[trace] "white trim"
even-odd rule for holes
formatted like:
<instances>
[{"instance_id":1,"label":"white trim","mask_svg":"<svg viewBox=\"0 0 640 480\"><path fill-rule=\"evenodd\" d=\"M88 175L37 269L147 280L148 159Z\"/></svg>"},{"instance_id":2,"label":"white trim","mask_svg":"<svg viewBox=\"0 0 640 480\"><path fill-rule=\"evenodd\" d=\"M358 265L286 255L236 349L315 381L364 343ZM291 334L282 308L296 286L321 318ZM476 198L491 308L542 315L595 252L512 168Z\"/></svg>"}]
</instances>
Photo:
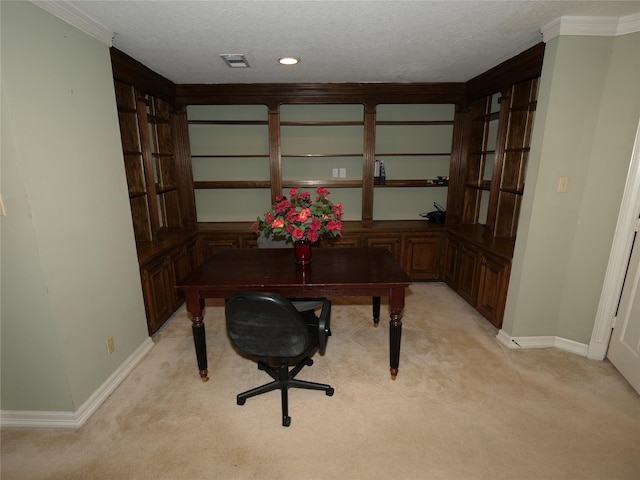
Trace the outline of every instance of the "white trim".
<instances>
[{"instance_id":1,"label":"white trim","mask_svg":"<svg viewBox=\"0 0 640 480\"><path fill-rule=\"evenodd\" d=\"M621 18L618 27L617 35L622 35L631 33L635 33L640 31L640 13L636 13L638 14L629 15Z\"/></svg>"},{"instance_id":2,"label":"white trim","mask_svg":"<svg viewBox=\"0 0 640 480\"><path fill-rule=\"evenodd\" d=\"M548 23L541 28L543 39L545 43L560 35L602 36L616 36L640 31L640 14L633 14L621 18L615 17L595 17L573 16L562 16Z\"/></svg>"},{"instance_id":3,"label":"white trim","mask_svg":"<svg viewBox=\"0 0 640 480\"><path fill-rule=\"evenodd\" d=\"M615 315L622 288L626 269L633 241L635 225L640 212L640 122L639 122L619 214L606 273L604 279L601 295L596 315L590 343L588 357L592 359L603 360L606 354L611 334L612 320Z\"/></svg>"},{"instance_id":4,"label":"white trim","mask_svg":"<svg viewBox=\"0 0 640 480\"><path fill-rule=\"evenodd\" d=\"M65 0L29 0L34 4L51 14L87 34L95 38L111 48L114 34L106 27L87 15Z\"/></svg>"},{"instance_id":5,"label":"white trim","mask_svg":"<svg viewBox=\"0 0 640 480\"><path fill-rule=\"evenodd\" d=\"M122 382L155 345L151 338L147 338L141 345L90 397L76 412L15 411L0 411L0 427L60 428L80 428Z\"/></svg>"},{"instance_id":6,"label":"white trim","mask_svg":"<svg viewBox=\"0 0 640 480\"><path fill-rule=\"evenodd\" d=\"M550 336L539 336L517 337L512 337L501 329L496 336L497 340L508 348L513 349L549 348L551 347L582 356L587 356L588 346L584 344L560 337Z\"/></svg>"}]
</instances>

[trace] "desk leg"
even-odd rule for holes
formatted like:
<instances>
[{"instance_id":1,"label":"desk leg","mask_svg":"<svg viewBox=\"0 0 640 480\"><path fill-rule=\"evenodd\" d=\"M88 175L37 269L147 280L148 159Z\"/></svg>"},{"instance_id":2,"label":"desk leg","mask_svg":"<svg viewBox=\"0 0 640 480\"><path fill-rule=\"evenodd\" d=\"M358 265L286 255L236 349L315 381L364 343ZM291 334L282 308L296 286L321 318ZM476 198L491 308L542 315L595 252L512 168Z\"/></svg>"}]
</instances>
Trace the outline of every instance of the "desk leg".
<instances>
[{"instance_id":1,"label":"desk leg","mask_svg":"<svg viewBox=\"0 0 640 480\"><path fill-rule=\"evenodd\" d=\"M373 316L374 326L378 328L380 318L381 302L381 297L379 296L374 296L372 299L372 304Z\"/></svg>"},{"instance_id":2,"label":"desk leg","mask_svg":"<svg viewBox=\"0 0 640 480\"><path fill-rule=\"evenodd\" d=\"M395 380L398 373L400 351L402 330L402 314L404 306L405 292L405 288L400 288L398 289L392 289L389 297L390 309L390 329L389 333L390 339L390 371L392 380Z\"/></svg>"},{"instance_id":3,"label":"desk leg","mask_svg":"<svg viewBox=\"0 0 640 480\"><path fill-rule=\"evenodd\" d=\"M208 375L208 370L206 346L206 342L205 327L203 319L204 300L198 297L187 294L187 310L192 314L192 329L199 373L202 381L205 382L209 380Z\"/></svg>"}]
</instances>

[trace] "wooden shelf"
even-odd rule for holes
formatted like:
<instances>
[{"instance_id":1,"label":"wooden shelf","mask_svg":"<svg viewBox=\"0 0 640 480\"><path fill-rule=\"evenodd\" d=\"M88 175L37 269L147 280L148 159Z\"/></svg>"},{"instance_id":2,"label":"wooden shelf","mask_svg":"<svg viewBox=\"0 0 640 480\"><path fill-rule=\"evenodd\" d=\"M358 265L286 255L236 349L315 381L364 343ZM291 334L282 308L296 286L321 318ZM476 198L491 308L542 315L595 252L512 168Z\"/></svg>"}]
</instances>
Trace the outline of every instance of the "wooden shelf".
<instances>
[{"instance_id":1,"label":"wooden shelf","mask_svg":"<svg viewBox=\"0 0 640 480\"><path fill-rule=\"evenodd\" d=\"M190 125L237 125L235 126L244 125L268 125L268 121L264 120L189 120L187 123Z\"/></svg>"},{"instance_id":2,"label":"wooden shelf","mask_svg":"<svg viewBox=\"0 0 640 480\"><path fill-rule=\"evenodd\" d=\"M321 187L319 186L338 188L359 188L363 185L361 180L341 180L332 178L330 179L300 179L296 180L288 179L283 179L282 182L283 187L289 188L298 187Z\"/></svg>"},{"instance_id":3,"label":"wooden shelf","mask_svg":"<svg viewBox=\"0 0 640 480\"><path fill-rule=\"evenodd\" d=\"M384 184L375 184L373 188L398 187L448 187L448 183L432 183L438 181L435 179L393 179L395 180L386 179Z\"/></svg>"},{"instance_id":4,"label":"wooden shelf","mask_svg":"<svg viewBox=\"0 0 640 480\"><path fill-rule=\"evenodd\" d=\"M268 180L229 180L227 181L193 181L194 189L239 189L262 188L270 188L272 183Z\"/></svg>"},{"instance_id":5,"label":"wooden shelf","mask_svg":"<svg viewBox=\"0 0 640 480\"><path fill-rule=\"evenodd\" d=\"M487 180L477 184L469 183L465 186L468 188L481 190L485 190L487 191L491 189L491 184L492 182Z\"/></svg>"},{"instance_id":6,"label":"wooden shelf","mask_svg":"<svg viewBox=\"0 0 640 480\"><path fill-rule=\"evenodd\" d=\"M269 154L200 154L196 155L191 155L191 159L198 158L269 158Z\"/></svg>"},{"instance_id":7,"label":"wooden shelf","mask_svg":"<svg viewBox=\"0 0 640 480\"><path fill-rule=\"evenodd\" d=\"M504 188L500 188L501 193L502 192L511 193L517 195L523 195L524 191L524 189L516 189Z\"/></svg>"},{"instance_id":8,"label":"wooden shelf","mask_svg":"<svg viewBox=\"0 0 640 480\"><path fill-rule=\"evenodd\" d=\"M423 152L415 153L417 152L405 153L400 152L388 153L380 153L376 152L375 155L377 157L418 157L437 156L439 157L444 156L448 156L452 155L450 151L447 152Z\"/></svg>"},{"instance_id":9,"label":"wooden shelf","mask_svg":"<svg viewBox=\"0 0 640 480\"><path fill-rule=\"evenodd\" d=\"M448 120L427 120L405 121L400 120L396 121L376 121L376 126L391 126L396 125L400 126L423 125L453 125L455 122Z\"/></svg>"},{"instance_id":10,"label":"wooden shelf","mask_svg":"<svg viewBox=\"0 0 640 480\"><path fill-rule=\"evenodd\" d=\"M304 158L321 158L344 157L362 157L364 153L360 152L358 153L340 153L324 154L320 153L312 154L308 153L298 154L282 154L281 157L284 158L297 158L295 157Z\"/></svg>"},{"instance_id":11,"label":"wooden shelf","mask_svg":"<svg viewBox=\"0 0 640 480\"><path fill-rule=\"evenodd\" d=\"M281 121L280 124L282 126L363 126L365 122L359 121Z\"/></svg>"}]
</instances>

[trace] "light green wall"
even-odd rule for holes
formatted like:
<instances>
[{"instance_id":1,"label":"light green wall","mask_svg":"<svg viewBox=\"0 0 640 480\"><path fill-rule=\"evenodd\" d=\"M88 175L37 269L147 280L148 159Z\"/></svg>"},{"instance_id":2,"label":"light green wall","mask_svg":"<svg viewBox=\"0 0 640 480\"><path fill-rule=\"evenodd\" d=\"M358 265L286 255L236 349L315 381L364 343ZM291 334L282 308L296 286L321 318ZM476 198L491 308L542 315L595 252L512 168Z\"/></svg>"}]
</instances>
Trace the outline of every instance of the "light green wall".
<instances>
[{"instance_id":1,"label":"light green wall","mask_svg":"<svg viewBox=\"0 0 640 480\"><path fill-rule=\"evenodd\" d=\"M511 336L557 336L588 345L591 336L632 149L640 112L640 32L616 37L560 36L550 41L546 47L529 165L503 328ZM568 193L557 193L557 185L560 176L570 177Z\"/></svg>"},{"instance_id":2,"label":"light green wall","mask_svg":"<svg viewBox=\"0 0 640 480\"><path fill-rule=\"evenodd\" d=\"M1 406L2 410L76 411L148 337L123 163L108 47L27 2L1 2L2 160L2 192L8 216L2 218L1 267ZM108 357L105 342L111 335L115 341L115 352Z\"/></svg>"}]
</instances>

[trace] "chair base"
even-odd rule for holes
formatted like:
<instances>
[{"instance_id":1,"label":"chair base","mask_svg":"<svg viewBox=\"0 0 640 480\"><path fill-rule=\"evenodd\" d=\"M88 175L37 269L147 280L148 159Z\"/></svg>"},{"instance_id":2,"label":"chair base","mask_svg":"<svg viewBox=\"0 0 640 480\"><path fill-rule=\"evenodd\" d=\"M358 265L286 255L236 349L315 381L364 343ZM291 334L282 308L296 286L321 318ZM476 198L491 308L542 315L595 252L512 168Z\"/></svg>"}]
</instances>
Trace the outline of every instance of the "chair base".
<instances>
[{"instance_id":1,"label":"chair base","mask_svg":"<svg viewBox=\"0 0 640 480\"><path fill-rule=\"evenodd\" d=\"M274 381L258 387L246 391L237 395L237 405L244 405L247 398L259 395L277 389L281 389L282 413L282 425L288 427L291 423L291 419L288 414L288 388L298 388L324 391L328 397L334 395L334 390L330 385L300 380L294 378L304 366L312 366L313 360L307 357L290 370L287 365L272 368L262 361L258 361L258 368L264 371L274 379Z\"/></svg>"}]
</instances>

